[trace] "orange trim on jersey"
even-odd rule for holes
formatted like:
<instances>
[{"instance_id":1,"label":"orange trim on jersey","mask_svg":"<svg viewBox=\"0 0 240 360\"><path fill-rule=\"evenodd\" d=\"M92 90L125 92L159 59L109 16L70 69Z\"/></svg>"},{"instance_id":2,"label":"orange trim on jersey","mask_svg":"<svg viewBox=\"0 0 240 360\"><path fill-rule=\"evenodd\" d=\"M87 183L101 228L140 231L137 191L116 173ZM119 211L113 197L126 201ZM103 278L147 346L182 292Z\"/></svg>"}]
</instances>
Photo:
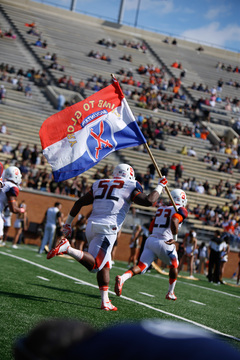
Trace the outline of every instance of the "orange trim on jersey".
<instances>
[{"instance_id":1,"label":"orange trim on jersey","mask_svg":"<svg viewBox=\"0 0 240 360\"><path fill-rule=\"evenodd\" d=\"M8 200L8 202L12 203L17 201L14 199L12 200Z\"/></svg>"},{"instance_id":2,"label":"orange trim on jersey","mask_svg":"<svg viewBox=\"0 0 240 360\"><path fill-rule=\"evenodd\" d=\"M104 268L109 268L110 270L110 265L108 261L104 266Z\"/></svg>"},{"instance_id":3,"label":"orange trim on jersey","mask_svg":"<svg viewBox=\"0 0 240 360\"><path fill-rule=\"evenodd\" d=\"M172 218L177 218L179 221L180 224L183 220L183 219L182 215L178 214L179 213L174 213L172 216Z\"/></svg>"},{"instance_id":4,"label":"orange trim on jersey","mask_svg":"<svg viewBox=\"0 0 240 360\"><path fill-rule=\"evenodd\" d=\"M140 191L133 197L132 201L134 201L134 200L138 194L143 193Z\"/></svg>"}]
</instances>

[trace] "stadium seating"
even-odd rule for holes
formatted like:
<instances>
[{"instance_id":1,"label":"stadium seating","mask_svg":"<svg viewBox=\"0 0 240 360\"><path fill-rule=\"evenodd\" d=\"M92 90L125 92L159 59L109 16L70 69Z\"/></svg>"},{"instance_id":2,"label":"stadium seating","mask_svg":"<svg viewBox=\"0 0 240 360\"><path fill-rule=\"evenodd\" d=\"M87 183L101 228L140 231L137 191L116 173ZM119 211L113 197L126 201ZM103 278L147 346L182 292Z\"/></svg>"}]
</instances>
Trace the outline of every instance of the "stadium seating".
<instances>
[{"instance_id":1,"label":"stadium seating","mask_svg":"<svg viewBox=\"0 0 240 360\"><path fill-rule=\"evenodd\" d=\"M6 87L7 95L1 107L1 120L7 123L11 135L1 136L1 144L9 140L13 146L20 142L32 146L36 144L41 148L38 133L42 123L46 118L56 112L56 99L58 92L58 80L63 74L72 77L76 85L82 80L89 83L89 88L84 90L85 97L94 94L92 76L98 74L109 83L113 72L121 82L122 76L116 74L121 68L133 70L135 80L148 82L148 75L138 75L137 70L140 64L152 64L159 67L164 66L166 70L166 77L179 77L180 70L171 68L172 61L178 60L186 70L186 74L182 82L181 92L186 94L187 100L191 103L205 97L205 93L190 89L193 82L201 83L210 87L217 85L217 81L222 78L224 82L228 81L230 76L234 81L240 75L216 70L216 64L220 61L227 64L237 65L236 57L225 51L214 51L207 46L203 53L196 52L195 45L184 41L179 41L177 46L168 45L163 43L163 36L157 34L153 36L146 31L131 31L126 27L116 28L109 26L101 20L78 14L71 14L67 11L58 9L53 12L52 7L31 2L27 8L22 0L17 3L9 1L3 1L1 6L2 12L0 16L1 26L5 28L12 28L17 35L16 39L0 39L1 45L1 62L7 63L25 71L33 67L37 70L46 71L48 81L53 87L48 91L46 87L39 87L37 83L31 82L32 92L32 98L27 98L24 93L16 90L10 82L0 81ZM220 162L226 162L228 155L214 152L210 141L189 137L180 134L175 137L167 135L164 141L167 151L152 150L160 169L164 163L170 164L182 161L184 169L183 178L196 178L198 182L208 180L211 186L217 184L221 179L225 181L231 176L211 170L202 160L206 153L215 154ZM113 165L120 160L132 164L137 173L145 173L150 161L148 154L132 149L124 149L115 154L110 156L85 173L89 183L93 183L93 175L97 169L102 169L105 164ZM236 119L237 115L226 111L221 103L214 108L203 105L203 109L210 111L210 123L203 123L217 140L228 132L231 119ZM138 107L135 101L128 99L129 105L136 116L140 113L146 116L151 116L156 123L160 118L172 122L178 122L183 126L187 125L194 126L190 118L178 113L162 110L156 112ZM224 205L226 198L207 195L200 195L194 192L188 192L190 209L197 204L204 205L208 203L212 206ZM42 39L47 41L47 48L43 48L33 45L38 37L27 33L28 29L24 23L35 21L37 29L41 34ZM212 234L213 228L205 226L191 215L188 220L190 225L196 228L203 238ZM143 41L148 45L146 53L122 45L124 39L134 42ZM47 52L51 54L56 53L59 65L64 66L64 72L48 68L52 61L44 59ZM179 154L184 143L189 149L192 145L197 153L197 157L193 158ZM221 95L233 97L238 95L237 89L224 84ZM88 53L93 50L110 56L111 62L89 57ZM110 39L118 45L114 48L107 48L98 44L98 39ZM239 177L239 171L234 169L230 181L234 185ZM64 89L66 98L73 99L78 93ZM170 188L174 186L174 173L169 170L169 177ZM177 108L184 105L184 100L174 99L174 103ZM128 62L121 59L124 54L132 56L132 62ZM133 86L122 85L122 89L141 90ZM10 155L1 154L1 159L9 159ZM141 207L137 207L139 214L146 214ZM28 82L27 78L23 78L24 87ZM151 215L155 209L151 209L146 213ZM162 91L170 95L170 91ZM155 178L153 186L158 182Z\"/></svg>"}]
</instances>

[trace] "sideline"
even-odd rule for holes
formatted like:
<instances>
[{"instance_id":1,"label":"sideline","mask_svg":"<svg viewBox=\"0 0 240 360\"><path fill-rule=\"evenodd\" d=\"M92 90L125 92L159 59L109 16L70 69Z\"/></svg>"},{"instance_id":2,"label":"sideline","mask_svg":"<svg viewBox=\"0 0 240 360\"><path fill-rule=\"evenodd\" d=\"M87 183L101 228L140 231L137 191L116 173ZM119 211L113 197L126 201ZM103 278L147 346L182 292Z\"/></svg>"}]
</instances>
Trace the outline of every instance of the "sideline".
<instances>
[{"instance_id":1,"label":"sideline","mask_svg":"<svg viewBox=\"0 0 240 360\"><path fill-rule=\"evenodd\" d=\"M214 329L201 324L183 317L164 311L147 304L144 303L122 295L121 298L122 298L128 301L132 302L150 309L178 319L192 324L219 335L235 340L240 342L240 339L231 335L226 334ZM81 280L79 279L49 268L31 261L14 255L9 253L7 253L0 251L0 254L3 255L8 256L27 263L45 270L70 279L76 281L81 281L82 284L98 289L98 286ZM115 294L113 291L109 291L109 293L114 294Z\"/></svg>"}]
</instances>

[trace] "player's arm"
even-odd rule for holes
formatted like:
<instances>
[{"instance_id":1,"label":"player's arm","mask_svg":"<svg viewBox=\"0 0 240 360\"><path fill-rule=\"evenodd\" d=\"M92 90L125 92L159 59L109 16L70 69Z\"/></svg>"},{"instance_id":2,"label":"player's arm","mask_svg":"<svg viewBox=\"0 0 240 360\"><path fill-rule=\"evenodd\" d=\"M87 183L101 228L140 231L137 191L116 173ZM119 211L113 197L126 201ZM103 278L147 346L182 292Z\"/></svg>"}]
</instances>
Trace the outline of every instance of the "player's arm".
<instances>
[{"instance_id":1,"label":"player's arm","mask_svg":"<svg viewBox=\"0 0 240 360\"><path fill-rule=\"evenodd\" d=\"M165 242L165 243L170 245L175 243L177 242L179 225L180 224L187 218L188 214L187 210L185 208L181 207L180 207L177 212L172 215L170 226L172 234L173 234L173 239L171 239Z\"/></svg>"},{"instance_id":2,"label":"player's arm","mask_svg":"<svg viewBox=\"0 0 240 360\"><path fill-rule=\"evenodd\" d=\"M25 211L25 209L19 207L16 200L19 193L19 188L17 187L11 187L7 193L6 191L7 201L8 199L8 204L10 211L16 214L19 213L24 213Z\"/></svg>"},{"instance_id":3,"label":"player's arm","mask_svg":"<svg viewBox=\"0 0 240 360\"><path fill-rule=\"evenodd\" d=\"M164 177L160 178L157 187L148 195L147 195L140 190L143 190L139 188L135 189L132 195L132 201L137 204L140 205L148 207L153 205L158 199L163 189L167 185L168 181L167 180L164 175Z\"/></svg>"},{"instance_id":4,"label":"player's arm","mask_svg":"<svg viewBox=\"0 0 240 360\"><path fill-rule=\"evenodd\" d=\"M63 233L66 237L70 237L72 232L71 224L77 214L78 214L82 207L92 204L94 199L92 190L90 190L90 191L76 201L73 206L68 215L65 223L63 226Z\"/></svg>"}]
</instances>

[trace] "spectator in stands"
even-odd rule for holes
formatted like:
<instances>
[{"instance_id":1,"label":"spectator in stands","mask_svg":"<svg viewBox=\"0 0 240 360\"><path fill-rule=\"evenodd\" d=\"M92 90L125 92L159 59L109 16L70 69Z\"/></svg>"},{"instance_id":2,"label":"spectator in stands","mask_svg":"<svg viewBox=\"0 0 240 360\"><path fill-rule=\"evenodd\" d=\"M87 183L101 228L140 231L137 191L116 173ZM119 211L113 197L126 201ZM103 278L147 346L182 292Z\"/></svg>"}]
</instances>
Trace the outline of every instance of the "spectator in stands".
<instances>
[{"instance_id":1,"label":"spectator in stands","mask_svg":"<svg viewBox=\"0 0 240 360\"><path fill-rule=\"evenodd\" d=\"M61 110L64 108L65 102L66 101L64 95L60 93L57 100L58 100L57 109L58 110L60 111Z\"/></svg>"},{"instance_id":2,"label":"spectator in stands","mask_svg":"<svg viewBox=\"0 0 240 360\"><path fill-rule=\"evenodd\" d=\"M205 192L204 185L203 187L202 182L199 182L197 186L195 188L195 192L199 193L200 194L204 194Z\"/></svg>"},{"instance_id":3,"label":"spectator in stands","mask_svg":"<svg viewBox=\"0 0 240 360\"><path fill-rule=\"evenodd\" d=\"M184 168L181 161L176 165L175 172L175 181L177 181L182 178Z\"/></svg>"},{"instance_id":4,"label":"spectator in stands","mask_svg":"<svg viewBox=\"0 0 240 360\"><path fill-rule=\"evenodd\" d=\"M30 159L31 149L30 151L30 146L27 144L25 148L23 149L22 156L22 160L25 161Z\"/></svg>"},{"instance_id":5,"label":"spectator in stands","mask_svg":"<svg viewBox=\"0 0 240 360\"><path fill-rule=\"evenodd\" d=\"M189 186L189 190L195 192L195 189L197 185L197 182L195 177L193 177L191 181L190 179Z\"/></svg>"},{"instance_id":6,"label":"spectator in stands","mask_svg":"<svg viewBox=\"0 0 240 360\"><path fill-rule=\"evenodd\" d=\"M192 146L188 151L187 155L192 157L196 157L197 156L196 152Z\"/></svg>"},{"instance_id":7,"label":"spectator in stands","mask_svg":"<svg viewBox=\"0 0 240 360\"><path fill-rule=\"evenodd\" d=\"M2 104L4 99L6 98L6 90L4 85L2 84L0 88L0 104Z\"/></svg>"},{"instance_id":8,"label":"spectator in stands","mask_svg":"<svg viewBox=\"0 0 240 360\"><path fill-rule=\"evenodd\" d=\"M22 152L22 146L20 141L15 147L16 148L13 148L12 153L13 157L12 155L12 160L20 161L21 156Z\"/></svg>"},{"instance_id":9,"label":"spectator in stands","mask_svg":"<svg viewBox=\"0 0 240 360\"><path fill-rule=\"evenodd\" d=\"M207 163L211 164L212 162L211 161L211 157L209 152L204 156L203 160L206 164Z\"/></svg>"},{"instance_id":10,"label":"spectator in stands","mask_svg":"<svg viewBox=\"0 0 240 360\"><path fill-rule=\"evenodd\" d=\"M167 177L168 175L169 169L166 163L165 162L162 168L161 167L161 172L162 176L163 176Z\"/></svg>"},{"instance_id":11,"label":"spectator in stands","mask_svg":"<svg viewBox=\"0 0 240 360\"><path fill-rule=\"evenodd\" d=\"M0 133L7 135L8 135L12 134L10 133L6 124L6 122L3 122L1 126L0 127Z\"/></svg>"},{"instance_id":12,"label":"spectator in stands","mask_svg":"<svg viewBox=\"0 0 240 360\"><path fill-rule=\"evenodd\" d=\"M30 84L28 83L25 88L25 96L31 99L32 97L32 89Z\"/></svg>"},{"instance_id":13,"label":"spectator in stands","mask_svg":"<svg viewBox=\"0 0 240 360\"><path fill-rule=\"evenodd\" d=\"M7 141L2 147L2 152L7 154L11 154L12 150L12 146L11 146L9 141Z\"/></svg>"},{"instance_id":14,"label":"spectator in stands","mask_svg":"<svg viewBox=\"0 0 240 360\"><path fill-rule=\"evenodd\" d=\"M41 38L37 38L39 39L33 44L38 47L42 47L42 43L43 45Z\"/></svg>"}]
</instances>

